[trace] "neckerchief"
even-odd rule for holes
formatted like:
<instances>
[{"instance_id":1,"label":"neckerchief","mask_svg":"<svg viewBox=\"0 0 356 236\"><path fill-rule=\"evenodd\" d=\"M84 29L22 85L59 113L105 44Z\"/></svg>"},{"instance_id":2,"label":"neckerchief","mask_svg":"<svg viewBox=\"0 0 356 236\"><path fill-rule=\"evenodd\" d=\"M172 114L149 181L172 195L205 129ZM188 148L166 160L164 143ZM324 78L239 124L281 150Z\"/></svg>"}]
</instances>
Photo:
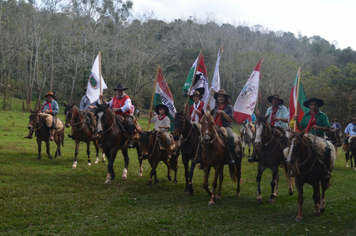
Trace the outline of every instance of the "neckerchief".
<instances>
[{"instance_id":1,"label":"neckerchief","mask_svg":"<svg viewBox=\"0 0 356 236\"><path fill-rule=\"evenodd\" d=\"M166 116L167 115L162 116L162 119L158 114L158 119L161 120L163 120Z\"/></svg>"},{"instance_id":2,"label":"neckerchief","mask_svg":"<svg viewBox=\"0 0 356 236\"><path fill-rule=\"evenodd\" d=\"M50 113L52 113L52 109L51 102L47 101L46 102L43 106L42 105L41 111L42 113L44 108L48 103L49 107Z\"/></svg>"},{"instance_id":3,"label":"neckerchief","mask_svg":"<svg viewBox=\"0 0 356 236\"><path fill-rule=\"evenodd\" d=\"M275 124L275 117L279 107L278 106L276 107L273 106L272 108L271 123L270 123L273 127Z\"/></svg>"},{"instance_id":4,"label":"neckerchief","mask_svg":"<svg viewBox=\"0 0 356 236\"><path fill-rule=\"evenodd\" d=\"M217 113L217 114L214 120L216 126L217 125L220 127L222 127L222 120L221 113ZM218 110L223 110L226 105L226 102L225 104L221 106L221 104L218 105Z\"/></svg>"},{"instance_id":5,"label":"neckerchief","mask_svg":"<svg viewBox=\"0 0 356 236\"><path fill-rule=\"evenodd\" d=\"M192 112L191 119L192 121L196 121L197 123L199 120L199 119L198 115L193 111L198 110L199 104L200 106L200 102L199 100L198 104L193 103L193 108L194 108Z\"/></svg>"},{"instance_id":6,"label":"neckerchief","mask_svg":"<svg viewBox=\"0 0 356 236\"><path fill-rule=\"evenodd\" d=\"M318 115L319 110L316 110L318 111L314 114L313 115L310 111L311 119L309 121L308 125L306 129L306 134L307 132L308 134L311 129L313 125L317 125L316 118L317 113Z\"/></svg>"}]
</instances>

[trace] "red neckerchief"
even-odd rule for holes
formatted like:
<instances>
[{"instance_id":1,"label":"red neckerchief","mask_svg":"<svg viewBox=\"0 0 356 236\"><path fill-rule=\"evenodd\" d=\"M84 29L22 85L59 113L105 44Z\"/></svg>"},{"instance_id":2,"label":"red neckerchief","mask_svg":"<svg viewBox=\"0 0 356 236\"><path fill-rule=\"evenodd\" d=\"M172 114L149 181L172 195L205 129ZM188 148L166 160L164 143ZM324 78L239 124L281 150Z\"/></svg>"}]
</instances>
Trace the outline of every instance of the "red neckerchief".
<instances>
[{"instance_id":1,"label":"red neckerchief","mask_svg":"<svg viewBox=\"0 0 356 236\"><path fill-rule=\"evenodd\" d=\"M319 110L316 110L318 111L314 114L313 115L310 111L311 119L310 119L306 130L306 134L307 132L308 134L311 129L313 125L317 125L316 118L317 113L318 115Z\"/></svg>"},{"instance_id":2,"label":"red neckerchief","mask_svg":"<svg viewBox=\"0 0 356 236\"><path fill-rule=\"evenodd\" d=\"M162 118L158 115L158 119L161 120L163 120L166 116L165 114Z\"/></svg>"},{"instance_id":3,"label":"red neckerchief","mask_svg":"<svg viewBox=\"0 0 356 236\"><path fill-rule=\"evenodd\" d=\"M220 127L222 127L222 124L221 113L217 113L217 114L214 120L216 126L217 125ZM223 110L226 105L226 102L222 107L220 103L218 106L218 110Z\"/></svg>"},{"instance_id":4,"label":"red neckerchief","mask_svg":"<svg viewBox=\"0 0 356 236\"><path fill-rule=\"evenodd\" d=\"M52 109L51 102L47 101L46 102L43 106L42 105L41 112L43 112L43 108L46 107L44 106L48 104L49 106L50 113L52 113Z\"/></svg>"},{"instance_id":5,"label":"red neckerchief","mask_svg":"<svg viewBox=\"0 0 356 236\"><path fill-rule=\"evenodd\" d=\"M278 106L276 107L273 106L272 108L271 123L270 123L273 127L275 124L275 120L276 112L277 112L279 107Z\"/></svg>"}]
</instances>

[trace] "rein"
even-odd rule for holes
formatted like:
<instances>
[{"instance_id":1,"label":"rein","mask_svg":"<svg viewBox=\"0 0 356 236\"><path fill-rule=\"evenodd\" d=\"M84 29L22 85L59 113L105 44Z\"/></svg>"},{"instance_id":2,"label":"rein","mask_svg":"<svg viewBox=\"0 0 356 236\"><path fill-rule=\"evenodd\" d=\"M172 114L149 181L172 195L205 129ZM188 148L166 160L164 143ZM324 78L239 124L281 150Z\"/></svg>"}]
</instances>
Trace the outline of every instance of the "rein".
<instances>
[{"instance_id":1,"label":"rein","mask_svg":"<svg viewBox=\"0 0 356 236\"><path fill-rule=\"evenodd\" d=\"M181 143L187 141L187 140L191 134L191 133L193 129L193 125L194 127L193 123L192 126L187 136L187 137L182 140L181 139ZM186 121L184 116L180 115L180 117L182 117L184 121L183 127L182 130L184 130L185 126L185 123ZM183 136L183 132L182 133L182 138Z\"/></svg>"},{"instance_id":2,"label":"rein","mask_svg":"<svg viewBox=\"0 0 356 236\"><path fill-rule=\"evenodd\" d=\"M116 122L114 114L111 114L114 116L113 119L112 125L106 130L102 132L102 134L107 132L107 131L111 130Z\"/></svg>"},{"instance_id":3,"label":"rein","mask_svg":"<svg viewBox=\"0 0 356 236\"><path fill-rule=\"evenodd\" d=\"M311 150L309 155L303 162L298 164L299 157L297 160L295 164L298 174L302 176L307 174L307 173L311 172L311 171L315 165L316 161L317 161L318 157L316 156L312 164L309 169L309 170L305 171L307 172L302 173L300 172L299 167L300 167L305 164L306 164L307 161L311 158L313 150L314 150L315 146L316 139L316 135L315 134L314 140L312 144ZM298 154L301 152L299 150ZM306 145L308 145L307 143ZM298 156L300 155L296 155Z\"/></svg>"},{"instance_id":4,"label":"rein","mask_svg":"<svg viewBox=\"0 0 356 236\"><path fill-rule=\"evenodd\" d=\"M276 144L273 149L269 152L262 152L260 148L258 150L261 154L268 155L275 151L275 150L280 143L277 139L276 142ZM273 133L271 139L265 144L264 145L264 146L268 146L272 141L275 137L275 130L274 128ZM262 144L261 146L263 146Z\"/></svg>"},{"instance_id":5,"label":"rein","mask_svg":"<svg viewBox=\"0 0 356 236\"><path fill-rule=\"evenodd\" d=\"M152 148L151 154L149 154L149 157L151 157L153 153L154 153L158 138L158 131L155 137L155 141L154 144Z\"/></svg>"}]
</instances>

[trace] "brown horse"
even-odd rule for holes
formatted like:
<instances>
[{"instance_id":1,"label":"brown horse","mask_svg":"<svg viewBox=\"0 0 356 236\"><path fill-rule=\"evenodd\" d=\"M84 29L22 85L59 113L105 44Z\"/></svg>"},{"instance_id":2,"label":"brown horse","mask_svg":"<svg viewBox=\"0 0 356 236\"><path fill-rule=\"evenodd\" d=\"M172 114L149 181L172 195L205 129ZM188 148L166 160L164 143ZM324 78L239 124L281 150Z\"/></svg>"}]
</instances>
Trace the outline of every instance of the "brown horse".
<instances>
[{"instance_id":1,"label":"brown horse","mask_svg":"<svg viewBox=\"0 0 356 236\"><path fill-rule=\"evenodd\" d=\"M268 168L272 170L271 193L269 203L274 203L274 198L278 196L279 170L279 166L284 165L285 174L287 175L289 186L289 195L293 195L292 183L292 179L288 176L287 166L284 160L283 152L285 139L287 139L285 131L281 128L276 127L272 127L267 121L268 116L266 117L258 117L256 122L255 127L256 136L254 142L254 149L258 158L258 164L256 182L257 180L257 196L256 198L258 203L261 203L263 200L260 187L262 175L264 170Z\"/></svg>"},{"instance_id":2,"label":"brown horse","mask_svg":"<svg viewBox=\"0 0 356 236\"><path fill-rule=\"evenodd\" d=\"M224 175L223 173L225 161L229 154L228 145L224 138L222 138L222 133L220 129L214 124L214 120L211 115L207 111L203 116L200 122L202 125L201 129L202 131L202 139L201 137L202 149L201 155L202 161L202 167L204 170L204 181L203 186L207 192L210 198L209 205L214 205L216 199L220 199L222 186ZM237 189L236 196L239 196L240 190L241 169L242 151L240 138L235 134L237 141L235 150L236 152L237 160L235 160L235 164L229 164L229 170L231 179L235 182L237 182ZM213 190L212 193L209 189L208 181L211 168L212 166L215 170L214 178L212 184ZM219 188L216 194L217 182L218 177L219 179Z\"/></svg>"},{"instance_id":3,"label":"brown horse","mask_svg":"<svg viewBox=\"0 0 356 236\"><path fill-rule=\"evenodd\" d=\"M337 151L338 147L342 146L342 140L341 138L342 134L339 128L326 132L325 133L326 139L331 142L334 146L337 155Z\"/></svg>"},{"instance_id":4,"label":"brown horse","mask_svg":"<svg viewBox=\"0 0 356 236\"><path fill-rule=\"evenodd\" d=\"M178 112L174 119L174 126L173 135L175 139L180 144L180 148L182 155L182 161L184 166L185 172L185 177L186 183L184 192L189 192L190 196L194 194L192 183L193 174L196 164L195 162L191 162L191 166L189 170L189 161L194 159L197 153L199 142L200 131L196 124L194 124L185 116L183 112Z\"/></svg>"},{"instance_id":5,"label":"brown horse","mask_svg":"<svg viewBox=\"0 0 356 236\"><path fill-rule=\"evenodd\" d=\"M351 169L352 169L356 170L356 139L354 136L351 140L351 141L348 146L348 150L346 152L346 164L349 159L350 161ZM354 158L354 163L352 159L352 158Z\"/></svg>"},{"instance_id":6,"label":"brown horse","mask_svg":"<svg viewBox=\"0 0 356 236\"><path fill-rule=\"evenodd\" d=\"M326 146L330 152L330 166L333 166L336 157L334 147L330 144L329 146L325 140L314 135L308 135L303 133L295 132L288 142L288 148L285 149L284 154L288 163L292 165L292 170L295 177L295 182L298 192L298 214L296 217L296 221L301 221L303 216L302 212L303 198L303 187L305 183L309 184L313 186L314 214L318 216L325 211L325 193L329 185L329 179L324 179L325 171L321 158L328 158L323 156L325 155ZM320 197L320 184L322 190L322 194Z\"/></svg>"},{"instance_id":7,"label":"brown horse","mask_svg":"<svg viewBox=\"0 0 356 236\"><path fill-rule=\"evenodd\" d=\"M54 136L54 140L57 146L56 152L54 157L50 155L50 143L49 136L50 138L50 133L49 129L46 124L45 116L42 116L40 112L39 114L39 109L35 110L37 111L31 111L31 115L30 113L29 120L28 129L31 131L35 131L35 134L38 146L38 160L42 159L41 158L41 144L43 140L46 144L46 152L49 158L51 159L56 158L56 157L61 155L61 144L63 147L64 135L64 124L63 127L60 131L56 131L55 135ZM58 117L57 120L57 125L59 121L63 123Z\"/></svg>"},{"instance_id":8,"label":"brown horse","mask_svg":"<svg viewBox=\"0 0 356 236\"><path fill-rule=\"evenodd\" d=\"M121 123L109 108L109 104L96 104L98 108L95 112L95 116L97 117L97 132L102 135L100 140L103 150L108 159L108 172L105 183L109 183L115 179L114 167L114 163L118 150L122 149L121 150L124 157L125 166L123 172L122 179L127 179L127 173L129 161L128 151L127 144L127 139L124 133L124 129ZM139 158L141 155L141 150L138 144L137 139L134 139L134 146L136 149ZM142 176L142 160L139 159L140 171L139 176Z\"/></svg>"},{"instance_id":9,"label":"brown horse","mask_svg":"<svg viewBox=\"0 0 356 236\"><path fill-rule=\"evenodd\" d=\"M142 158L144 159L148 159L151 167L150 175L148 183L148 187L151 187L152 183L152 178L154 175L156 185L158 182L156 171L159 162L162 161L167 167L167 177L170 182L172 180L171 175L171 169L173 169L175 173L173 183L177 183L177 165L179 153L172 155L171 154L172 158L168 161L167 156L167 150L161 150L160 147L159 140L160 138L158 137L159 133L155 131L149 131L142 133L139 139L139 144L141 148Z\"/></svg>"},{"instance_id":10,"label":"brown horse","mask_svg":"<svg viewBox=\"0 0 356 236\"><path fill-rule=\"evenodd\" d=\"M90 127L88 114L84 114L84 113L80 111L78 107L74 106L74 103L68 105L64 103L65 108L64 112L65 116L65 125L67 128L72 127L72 137L75 141L75 156L74 161L72 167L74 170L77 166L77 160L79 145L80 142L85 142L87 146L87 151L88 163L89 167L91 165L90 152L90 142L92 141L94 145L96 152L96 159L95 163L98 163L99 159L98 155L99 155L98 139L99 139L98 135ZM105 162L105 158L103 154L102 158L102 162Z\"/></svg>"}]
</instances>

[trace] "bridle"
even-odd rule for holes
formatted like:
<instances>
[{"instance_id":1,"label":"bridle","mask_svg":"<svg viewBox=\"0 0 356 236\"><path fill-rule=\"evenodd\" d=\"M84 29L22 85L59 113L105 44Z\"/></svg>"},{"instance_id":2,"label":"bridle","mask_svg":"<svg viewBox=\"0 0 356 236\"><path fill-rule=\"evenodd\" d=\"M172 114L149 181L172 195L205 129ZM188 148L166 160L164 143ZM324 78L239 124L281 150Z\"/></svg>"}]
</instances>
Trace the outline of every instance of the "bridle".
<instances>
[{"instance_id":1,"label":"bridle","mask_svg":"<svg viewBox=\"0 0 356 236\"><path fill-rule=\"evenodd\" d=\"M181 143L187 141L187 140L191 134L194 125L192 123L192 125L188 134L185 139L183 136L183 131L185 127L186 118L182 115L179 115L179 118L180 116L183 120L183 124L184 125L180 126L179 130L178 128L179 136L182 135L182 139L183 137L184 139L180 141Z\"/></svg>"},{"instance_id":2,"label":"bridle","mask_svg":"<svg viewBox=\"0 0 356 236\"><path fill-rule=\"evenodd\" d=\"M68 118L68 114L72 115L71 116L70 121L70 126L75 128L76 130L81 131L85 124L84 122L85 116L83 119L76 123L74 123L73 112L72 113L73 108L69 108L67 113L66 114L66 119ZM82 123L82 125L79 129L75 126L79 124Z\"/></svg>"}]
</instances>

